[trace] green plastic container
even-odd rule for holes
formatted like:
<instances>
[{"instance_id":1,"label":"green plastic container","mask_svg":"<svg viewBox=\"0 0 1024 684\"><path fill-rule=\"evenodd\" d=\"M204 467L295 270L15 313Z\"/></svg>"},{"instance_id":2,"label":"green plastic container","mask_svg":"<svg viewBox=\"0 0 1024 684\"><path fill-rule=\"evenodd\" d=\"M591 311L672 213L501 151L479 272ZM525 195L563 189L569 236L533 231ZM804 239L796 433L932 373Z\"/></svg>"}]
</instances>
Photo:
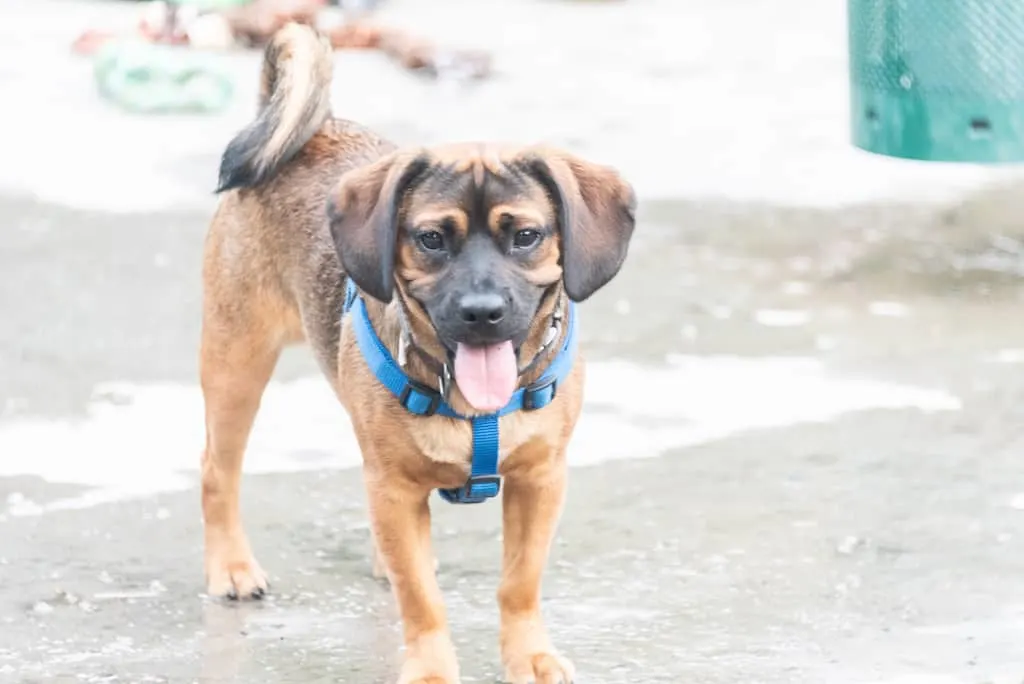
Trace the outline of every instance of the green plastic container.
<instances>
[{"instance_id":1,"label":"green plastic container","mask_svg":"<svg viewBox=\"0 0 1024 684\"><path fill-rule=\"evenodd\" d=\"M919 160L986 163L1024 162L1024 0L848 0L852 136L854 146L883 155Z\"/></svg>"}]
</instances>

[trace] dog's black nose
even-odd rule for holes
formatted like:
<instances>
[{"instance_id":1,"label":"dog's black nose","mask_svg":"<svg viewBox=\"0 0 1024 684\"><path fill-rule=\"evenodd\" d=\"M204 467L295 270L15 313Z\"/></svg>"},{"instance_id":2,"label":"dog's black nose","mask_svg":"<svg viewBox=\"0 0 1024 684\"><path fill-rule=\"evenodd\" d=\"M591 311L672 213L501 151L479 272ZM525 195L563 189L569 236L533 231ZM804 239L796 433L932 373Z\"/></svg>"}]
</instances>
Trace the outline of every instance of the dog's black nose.
<instances>
[{"instance_id":1,"label":"dog's black nose","mask_svg":"<svg viewBox=\"0 0 1024 684\"><path fill-rule=\"evenodd\" d=\"M459 314L462 321L473 327L484 328L498 324L505 318L507 311L507 305L505 300L499 293L471 293L463 296L459 301Z\"/></svg>"}]
</instances>

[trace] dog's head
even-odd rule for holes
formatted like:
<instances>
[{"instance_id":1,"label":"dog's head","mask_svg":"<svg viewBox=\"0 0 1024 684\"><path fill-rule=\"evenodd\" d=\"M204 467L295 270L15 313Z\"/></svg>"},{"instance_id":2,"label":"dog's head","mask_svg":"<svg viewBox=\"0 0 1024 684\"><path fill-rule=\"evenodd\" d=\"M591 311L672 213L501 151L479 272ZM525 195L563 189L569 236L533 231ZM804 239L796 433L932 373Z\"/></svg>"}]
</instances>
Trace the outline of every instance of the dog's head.
<instances>
[{"instance_id":1,"label":"dog's head","mask_svg":"<svg viewBox=\"0 0 1024 684\"><path fill-rule=\"evenodd\" d=\"M611 168L595 165L563 152L534 148L501 151L462 145L432 150L400 151L344 175L328 203L330 231L345 271L366 294L385 302L391 301L397 286L407 303L423 309L441 345L454 356L456 381L468 401L479 409L496 403L514 388L515 352L529 336L544 294L561 280L570 299L582 302L615 277L625 258L634 227L635 197L632 187Z\"/></svg>"}]
</instances>

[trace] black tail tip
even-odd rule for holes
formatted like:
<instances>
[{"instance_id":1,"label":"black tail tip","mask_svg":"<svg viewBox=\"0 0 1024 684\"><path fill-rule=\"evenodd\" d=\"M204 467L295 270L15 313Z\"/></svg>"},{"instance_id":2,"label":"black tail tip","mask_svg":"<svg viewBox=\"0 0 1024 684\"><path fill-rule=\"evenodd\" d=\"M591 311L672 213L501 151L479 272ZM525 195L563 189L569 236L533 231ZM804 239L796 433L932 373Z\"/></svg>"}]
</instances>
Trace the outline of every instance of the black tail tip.
<instances>
[{"instance_id":1,"label":"black tail tip","mask_svg":"<svg viewBox=\"0 0 1024 684\"><path fill-rule=\"evenodd\" d=\"M242 131L228 144L221 157L216 194L233 189L253 187L265 180L265 173L260 172L258 161L267 137L263 127L257 124Z\"/></svg>"},{"instance_id":2,"label":"black tail tip","mask_svg":"<svg viewBox=\"0 0 1024 684\"><path fill-rule=\"evenodd\" d=\"M235 189L252 187L256 185L258 175L252 167L252 165L244 162L238 163L234 163L223 158L219 173L218 182L214 194L220 194L227 191Z\"/></svg>"}]
</instances>

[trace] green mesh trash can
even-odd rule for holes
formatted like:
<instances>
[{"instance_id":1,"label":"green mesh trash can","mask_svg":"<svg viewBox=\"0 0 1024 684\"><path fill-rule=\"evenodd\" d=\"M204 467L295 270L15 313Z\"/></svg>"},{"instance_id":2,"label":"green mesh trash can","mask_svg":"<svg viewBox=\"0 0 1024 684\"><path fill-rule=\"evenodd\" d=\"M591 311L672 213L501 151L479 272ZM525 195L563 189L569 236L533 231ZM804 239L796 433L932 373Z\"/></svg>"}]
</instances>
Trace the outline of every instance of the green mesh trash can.
<instances>
[{"instance_id":1,"label":"green mesh trash can","mask_svg":"<svg viewBox=\"0 0 1024 684\"><path fill-rule=\"evenodd\" d=\"M987 163L1024 162L1024 0L848 0L852 139L857 147L883 155L920 160Z\"/></svg>"}]
</instances>

